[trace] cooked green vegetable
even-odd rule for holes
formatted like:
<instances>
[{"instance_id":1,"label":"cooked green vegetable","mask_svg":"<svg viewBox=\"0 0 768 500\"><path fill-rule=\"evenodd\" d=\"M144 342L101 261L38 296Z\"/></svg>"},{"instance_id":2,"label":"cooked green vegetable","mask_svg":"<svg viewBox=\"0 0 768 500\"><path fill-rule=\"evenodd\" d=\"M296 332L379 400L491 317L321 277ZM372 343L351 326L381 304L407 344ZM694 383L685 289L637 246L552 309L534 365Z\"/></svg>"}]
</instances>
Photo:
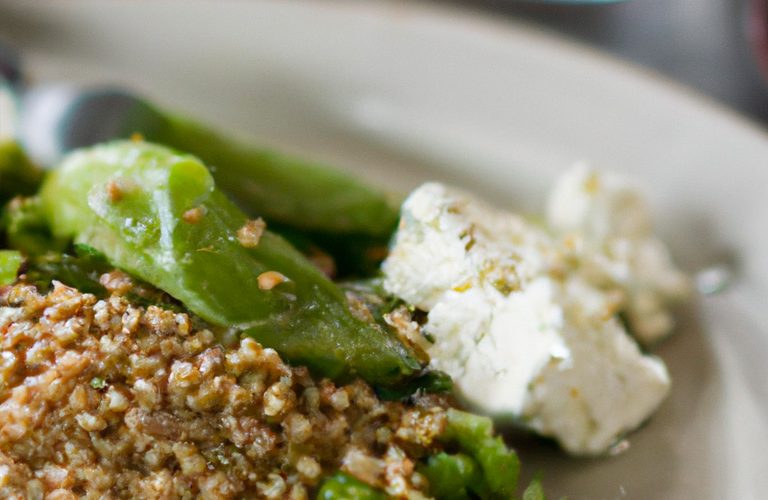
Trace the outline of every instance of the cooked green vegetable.
<instances>
[{"instance_id":1,"label":"cooked green vegetable","mask_svg":"<svg viewBox=\"0 0 768 500\"><path fill-rule=\"evenodd\" d=\"M507 448L501 437L493 435L493 425L491 419L449 408L446 430L440 439L449 443L456 443L462 451L471 457L479 466L482 471L483 481L482 489L487 488L487 495L482 498L510 498L516 490L519 472L519 460L515 452ZM475 488L474 492L482 496L482 492Z\"/></svg>"},{"instance_id":2,"label":"cooked green vegetable","mask_svg":"<svg viewBox=\"0 0 768 500\"><path fill-rule=\"evenodd\" d=\"M2 226L5 231L5 242L8 247L21 251L27 255L40 255L52 251L61 251L67 245L63 241L53 237L44 213L41 201L38 196L26 197L16 196L5 207L2 217Z\"/></svg>"},{"instance_id":3,"label":"cooked green vegetable","mask_svg":"<svg viewBox=\"0 0 768 500\"><path fill-rule=\"evenodd\" d=\"M269 223L272 230L287 239L303 253L310 256L322 253L333 257L335 278L360 278L372 276L377 274L381 263L387 255L390 233L379 236L374 236L356 233L344 234L298 229L285 224L275 223Z\"/></svg>"},{"instance_id":4,"label":"cooked green vegetable","mask_svg":"<svg viewBox=\"0 0 768 500\"><path fill-rule=\"evenodd\" d=\"M49 224L57 237L73 237L105 254L110 263L154 285L184 303L187 308L213 324L240 329L268 347L273 347L291 363L306 365L319 374L337 379L357 374L372 384L393 384L419 371L420 364L391 332L353 317L343 292L287 242L247 217L216 188L209 170L194 156L176 153L164 147L143 143L121 141L73 153L48 177L40 193Z\"/></svg>"},{"instance_id":5,"label":"cooked green vegetable","mask_svg":"<svg viewBox=\"0 0 768 500\"><path fill-rule=\"evenodd\" d=\"M83 293L90 293L99 298L105 298L110 294L100 281L100 276L115 269L110 265L105 256L93 248L83 244L77 244L65 252L52 251L42 254L32 255L27 258L24 268L24 281L34 285L42 292L47 292L52 289L54 280L74 288ZM155 287L134 278L134 286L124 294L131 303L144 306L156 305L168 309L182 311L180 304L171 297Z\"/></svg>"},{"instance_id":6,"label":"cooked green vegetable","mask_svg":"<svg viewBox=\"0 0 768 500\"><path fill-rule=\"evenodd\" d=\"M377 490L366 484L344 473L337 473L324 481L316 497L319 500L384 500L388 497L384 492Z\"/></svg>"},{"instance_id":7,"label":"cooked green vegetable","mask_svg":"<svg viewBox=\"0 0 768 500\"><path fill-rule=\"evenodd\" d=\"M534 478L524 492L523 496L523 500L545 500L545 496L544 492L543 487L539 478Z\"/></svg>"},{"instance_id":8,"label":"cooked green vegetable","mask_svg":"<svg viewBox=\"0 0 768 500\"><path fill-rule=\"evenodd\" d=\"M313 163L265 150L248 146L226 137L195 121L166 112L145 100L119 89L85 90L73 100L57 122L57 129L50 132L67 149L92 145L103 141L129 137L138 132L148 140L193 154L212 167L212 173L218 188L229 196L251 216L261 216L271 222L280 222L296 228L336 234L357 234L388 238L398 221L398 205L392 203L387 195L358 181L350 175Z\"/></svg>"},{"instance_id":9,"label":"cooked green vegetable","mask_svg":"<svg viewBox=\"0 0 768 500\"><path fill-rule=\"evenodd\" d=\"M97 257L72 255L64 253L48 252L48 253L32 256L28 259L25 273L25 281L36 286L40 290L45 292L51 289L53 280L59 281L84 293L91 293L102 299L108 295L107 291L99 281L100 276L113 268L106 261Z\"/></svg>"},{"instance_id":10,"label":"cooked green vegetable","mask_svg":"<svg viewBox=\"0 0 768 500\"><path fill-rule=\"evenodd\" d=\"M199 156L206 163L218 167L212 172L218 187L233 197L236 203L251 213L302 228L334 233L347 233L389 237L399 219L399 209L384 194L358 181L351 175L281 154L249 147L230 140L188 119L157 113L164 120L164 126L149 132L147 138Z\"/></svg>"},{"instance_id":11,"label":"cooked green vegetable","mask_svg":"<svg viewBox=\"0 0 768 500\"><path fill-rule=\"evenodd\" d=\"M365 306L375 320L383 323L385 314L390 313L400 306L406 305L404 301L389 294L385 291L382 278L377 278L349 281L343 281L339 285L345 292L357 302Z\"/></svg>"},{"instance_id":12,"label":"cooked green vegetable","mask_svg":"<svg viewBox=\"0 0 768 500\"><path fill-rule=\"evenodd\" d=\"M16 280L19 268L20 268L23 262L23 258L20 252L12 250L0 250L0 285L7 285L11 284Z\"/></svg>"},{"instance_id":13,"label":"cooked green vegetable","mask_svg":"<svg viewBox=\"0 0 768 500\"><path fill-rule=\"evenodd\" d=\"M449 393L453 388L453 382L449 375L443 372L432 370L420 375L410 380L404 382L394 387L378 387L376 391L378 397L384 400L393 401L397 400L406 401L414 395L421 393Z\"/></svg>"},{"instance_id":14,"label":"cooked green vegetable","mask_svg":"<svg viewBox=\"0 0 768 500\"><path fill-rule=\"evenodd\" d=\"M484 487L482 473L476 462L469 456L459 453L451 455L443 452L428 458L426 465L418 469L429 481L430 488L429 492L432 497L449 500L460 500L471 499L474 495L484 499L487 494L487 487Z\"/></svg>"},{"instance_id":15,"label":"cooked green vegetable","mask_svg":"<svg viewBox=\"0 0 768 500\"><path fill-rule=\"evenodd\" d=\"M425 476L430 486L429 493L433 498L449 500L465 500L476 499L489 500L514 498L519 470L519 461L514 451L508 449L501 438L493 435L493 427L490 419L453 409L448 409L446 429L439 439L449 448L459 448L457 453L441 452L426 458L418 467L418 471ZM385 498L382 493L344 474L340 473L324 481L318 499ZM532 500L544 499L539 481L534 481L526 490L525 495Z\"/></svg>"},{"instance_id":16,"label":"cooked green vegetable","mask_svg":"<svg viewBox=\"0 0 768 500\"><path fill-rule=\"evenodd\" d=\"M54 246L36 198L23 198L34 194L38 190L43 178L43 172L29 160L20 146L14 141L0 142L0 204L3 208L0 224L5 233L5 245L11 248L21 250L25 253L34 253L47 251Z\"/></svg>"},{"instance_id":17,"label":"cooked green vegetable","mask_svg":"<svg viewBox=\"0 0 768 500\"><path fill-rule=\"evenodd\" d=\"M20 195L31 195L36 192L43 178L43 171L31 162L17 142L13 141L0 141L0 205L4 204L13 197Z\"/></svg>"}]
</instances>

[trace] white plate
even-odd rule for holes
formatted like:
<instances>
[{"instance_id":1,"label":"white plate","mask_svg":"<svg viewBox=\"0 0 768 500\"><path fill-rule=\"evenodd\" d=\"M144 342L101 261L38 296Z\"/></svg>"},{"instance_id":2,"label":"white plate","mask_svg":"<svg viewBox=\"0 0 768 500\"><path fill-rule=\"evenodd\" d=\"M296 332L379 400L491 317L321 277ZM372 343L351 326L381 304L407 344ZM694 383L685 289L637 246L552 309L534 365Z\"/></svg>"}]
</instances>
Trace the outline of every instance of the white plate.
<instances>
[{"instance_id":1,"label":"white plate","mask_svg":"<svg viewBox=\"0 0 768 500\"><path fill-rule=\"evenodd\" d=\"M631 448L621 456L596 460L574 460L541 443L518 442L527 472L542 468L550 497L567 494L574 499L651 498L744 499L768 496L768 389L765 366L768 359L768 139L762 131L738 117L668 82L527 27L425 5L345 2L188 3L0 2L0 33L24 48L30 72L37 78L116 82L137 88L164 102L265 143L355 169L383 184L403 189L433 177L468 186L506 206L535 211L552 176L581 158L597 166L629 172L646 182L660 226L683 266L691 271L724 261L737 264L735 284L721 296L700 298L682 318L678 334L659 349L674 374L674 393L648 425L631 437Z\"/></svg>"}]
</instances>

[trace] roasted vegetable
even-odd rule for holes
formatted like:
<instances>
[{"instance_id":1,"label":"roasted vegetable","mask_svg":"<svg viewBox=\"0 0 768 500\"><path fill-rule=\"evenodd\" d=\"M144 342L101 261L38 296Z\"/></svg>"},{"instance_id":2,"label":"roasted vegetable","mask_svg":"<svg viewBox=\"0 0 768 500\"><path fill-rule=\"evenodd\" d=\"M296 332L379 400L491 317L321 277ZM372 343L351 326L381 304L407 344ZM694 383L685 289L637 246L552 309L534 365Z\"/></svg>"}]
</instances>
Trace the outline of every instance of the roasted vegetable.
<instances>
[{"instance_id":1,"label":"roasted vegetable","mask_svg":"<svg viewBox=\"0 0 768 500\"><path fill-rule=\"evenodd\" d=\"M275 348L287 361L308 366L318 374L338 379L358 375L373 384L391 385L418 372L420 364L394 335L375 324L362 321L351 314L344 293L286 241L248 218L220 192L207 168L194 156L176 153L167 148L142 142L121 141L73 153L47 179L40 193L48 221L56 237L71 237L104 253L111 264L149 282L182 302L187 308L212 324L239 329L265 346Z\"/></svg>"}]
</instances>

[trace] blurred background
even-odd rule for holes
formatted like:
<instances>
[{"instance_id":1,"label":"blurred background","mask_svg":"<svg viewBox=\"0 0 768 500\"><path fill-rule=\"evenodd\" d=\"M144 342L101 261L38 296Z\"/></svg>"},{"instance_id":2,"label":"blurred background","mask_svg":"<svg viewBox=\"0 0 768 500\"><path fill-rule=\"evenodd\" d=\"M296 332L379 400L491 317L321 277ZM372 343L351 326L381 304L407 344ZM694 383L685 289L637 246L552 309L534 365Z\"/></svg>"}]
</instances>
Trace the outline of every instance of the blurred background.
<instances>
[{"instance_id":1,"label":"blurred background","mask_svg":"<svg viewBox=\"0 0 768 500\"><path fill-rule=\"evenodd\" d=\"M473 10L501 19L523 20L548 31L560 34L654 71L668 78L685 84L764 124L768 124L768 6L768 0L627 0L615 2L606 0L563 0L559 3L554 0L421 0L419 1ZM0 15L0 43L4 31L14 32L13 21ZM402 0L408 2L420 0Z\"/></svg>"},{"instance_id":2,"label":"blurred background","mask_svg":"<svg viewBox=\"0 0 768 500\"><path fill-rule=\"evenodd\" d=\"M525 20L550 31L562 34L611 53L621 58L654 70L663 75L686 84L763 123L768 125L768 88L759 71L759 59L767 57L765 31L768 27L767 0L632 0L604 5L580 5L572 0L569 5L554 5L536 1L494 0L453 0L437 2L479 10L498 16Z\"/></svg>"}]
</instances>

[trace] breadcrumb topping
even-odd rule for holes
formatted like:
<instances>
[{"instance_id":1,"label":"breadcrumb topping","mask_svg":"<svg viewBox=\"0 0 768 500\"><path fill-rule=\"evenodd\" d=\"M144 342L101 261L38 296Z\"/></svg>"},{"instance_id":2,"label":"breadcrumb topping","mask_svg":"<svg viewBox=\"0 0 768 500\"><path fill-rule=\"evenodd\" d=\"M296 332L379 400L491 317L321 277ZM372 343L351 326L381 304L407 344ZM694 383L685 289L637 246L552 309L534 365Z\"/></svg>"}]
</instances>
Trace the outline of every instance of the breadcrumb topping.
<instances>
[{"instance_id":1,"label":"breadcrumb topping","mask_svg":"<svg viewBox=\"0 0 768 500\"><path fill-rule=\"evenodd\" d=\"M437 397L422 397L411 405L380 401L370 387L359 380L344 386L313 378L306 368L287 366L276 352L249 338L229 338L188 315L154 306L138 307L121 296L131 288L124 275L109 273L101 281L112 285L113 296L103 300L57 283L51 293L41 296L33 286L20 284L0 290L0 497L5 498L280 498L303 499L310 497L324 475L341 469L395 497L419 498L428 485L414 470L414 460L436 450L435 439L444 429L446 403Z\"/></svg>"},{"instance_id":2,"label":"breadcrumb topping","mask_svg":"<svg viewBox=\"0 0 768 500\"><path fill-rule=\"evenodd\" d=\"M114 180L110 180L106 185L106 190L107 196L110 202L114 203L118 202L122 199L124 194L122 189L118 182Z\"/></svg>"},{"instance_id":3,"label":"breadcrumb topping","mask_svg":"<svg viewBox=\"0 0 768 500\"><path fill-rule=\"evenodd\" d=\"M289 279L282 274L276 271L267 271L262 273L257 277L258 285L261 290L270 290L276 286L286 281Z\"/></svg>"},{"instance_id":4,"label":"breadcrumb topping","mask_svg":"<svg viewBox=\"0 0 768 500\"><path fill-rule=\"evenodd\" d=\"M263 233L266 228L266 224L264 220L260 218L249 220L237 231L237 236L238 240L243 247L249 248L253 248L257 246Z\"/></svg>"},{"instance_id":5,"label":"breadcrumb topping","mask_svg":"<svg viewBox=\"0 0 768 500\"><path fill-rule=\"evenodd\" d=\"M185 211L182 215L182 220L187 223L191 224L195 224L199 222L205 214L206 212L205 208L201 206L195 207Z\"/></svg>"}]
</instances>

